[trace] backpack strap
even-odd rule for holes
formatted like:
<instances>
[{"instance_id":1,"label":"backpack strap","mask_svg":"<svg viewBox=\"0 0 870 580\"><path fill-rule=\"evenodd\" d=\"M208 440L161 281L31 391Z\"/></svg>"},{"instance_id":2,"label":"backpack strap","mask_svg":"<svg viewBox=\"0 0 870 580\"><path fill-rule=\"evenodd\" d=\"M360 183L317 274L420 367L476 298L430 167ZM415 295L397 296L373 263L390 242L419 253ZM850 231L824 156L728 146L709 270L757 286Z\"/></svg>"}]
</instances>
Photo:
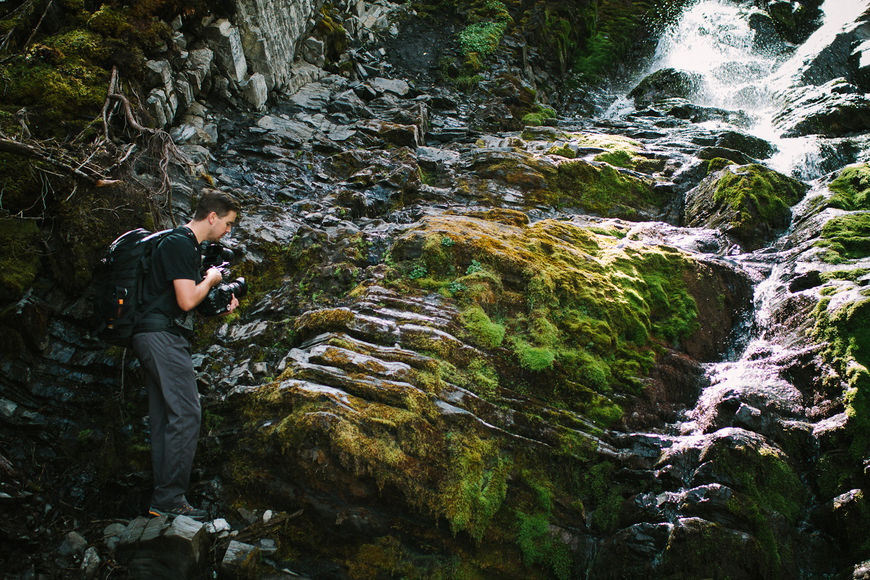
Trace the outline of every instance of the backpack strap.
<instances>
[{"instance_id":1,"label":"backpack strap","mask_svg":"<svg viewBox=\"0 0 870 580\"><path fill-rule=\"evenodd\" d=\"M152 300L147 307L143 309L138 313L136 323L139 332L159 331L172 329L175 325L174 320L170 319L165 322L156 323L151 325L143 323L147 315L153 312L160 304L163 300L174 292L174 287L170 286ZM170 236L179 235L188 237L196 244L196 238L194 233L188 228L183 225L174 229L165 231L156 241L152 253L158 249L163 242L167 240ZM141 280L142 288L140 288L140 296L143 295L144 285L144 280Z\"/></svg>"}]
</instances>

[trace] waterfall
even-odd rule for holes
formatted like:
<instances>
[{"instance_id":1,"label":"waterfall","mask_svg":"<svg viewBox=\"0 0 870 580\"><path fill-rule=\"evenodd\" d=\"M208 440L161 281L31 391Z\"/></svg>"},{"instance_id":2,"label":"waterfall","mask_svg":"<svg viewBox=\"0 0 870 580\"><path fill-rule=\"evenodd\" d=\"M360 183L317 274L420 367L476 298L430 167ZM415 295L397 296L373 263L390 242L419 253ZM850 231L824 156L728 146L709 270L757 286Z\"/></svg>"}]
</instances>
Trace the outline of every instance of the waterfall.
<instances>
[{"instance_id":1,"label":"waterfall","mask_svg":"<svg viewBox=\"0 0 870 580\"><path fill-rule=\"evenodd\" d=\"M801 76L807 64L870 5L869 0L826 0L823 6L823 24L800 47L759 38L759 23L767 16L754 5L726 0L698 0L687 7L678 20L664 32L650 61L636 77L632 87L654 71L671 68L697 75L702 79L701 87L688 99L699 106L745 112L751 123L734 126L726 115L696 124L699 131L738 130L761 138L776 146L778 152L763 164L782 173L813 182L823 175L820 166L822 141L816 136L783 138L773 119L782 106L782 94L807 83ZM739 406L737 414L745 427L762 422L765 409L786 416L800 415L800 391L782 377L782 361L794 354L787 338L777 336L772 314L783 297L789 272L790 251L778 251L775 245L756 252L734 256L734 261L755 272L757 281L752 319L735 345L736 351L730 360L706 365L707 386L700 395L696 404L674 428L685 438L717 430L717 408L730 401ZM607 115L612 118L636 113L633 104L624 96L612 106ZM793 209L798 213L807 210L800 204ZM810 197L819 192L811 188Z\"/></svg>"},{"instance_id":2,"label":"waterfall","mask_svg":"<svg viewBox=\"0 0 870 580\"><path fill-rule=\"evenodd\" d=\"M816 137L783 138L772 120L781 105L777 96L789 88L801 85L800 72L807 61L861 15L870 5L869 0L826 0L822 6L824 23L798 48L785 43L773 44L762 39L751 21L763 11L750 4L742 4L729 0L700 0L688 6L679 19L664 32L650 62L635 79L638 83L645 75L664 68L672 68L700 75L704 85L692 99L695 103L705 106L746 112L751 120L751 126L739 128L772 143L779 150L766 164L777 171L807 180L820 177L820 144ZM622 98L612 107L607 116L618 116L628 111L627 100ZM722 120L701 124L710 126L723 125Z\"/></svg>"}]
</instances>

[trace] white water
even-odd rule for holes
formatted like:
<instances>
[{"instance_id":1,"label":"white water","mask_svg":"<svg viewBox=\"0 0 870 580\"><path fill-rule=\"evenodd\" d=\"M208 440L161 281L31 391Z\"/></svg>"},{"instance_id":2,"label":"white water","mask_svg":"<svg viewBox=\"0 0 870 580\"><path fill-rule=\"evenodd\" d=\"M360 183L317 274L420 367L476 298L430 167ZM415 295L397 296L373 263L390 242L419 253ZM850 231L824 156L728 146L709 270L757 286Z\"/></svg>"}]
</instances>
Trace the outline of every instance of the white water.
<instances>
[{"instance_id":1,"label":"white water","mask_svg":"<svg viewBox=\"0 0 870 580\"><path fill-rule=\"evenodd\" d=\"M765 164L783 173L810 179L819 177L819 142L813 137L783 139L773 123L773 117L778 109L776 94L799 83L798 77L805 62L870 7L870 0L827 0L822 7L824 13L822 26L804 43L788 54L779 54L767 47L754 47L755 32L749 27L749 16L760 10L748 4L742 5L734 0L699 0L686 9L678 22L667 30L660 40L651 63L637 78L638 83L647 74L663 68L673 68L702 75L705 87L691 100L701 105L732 110L742 110L749 114L753 122L748 132L775 144L780 151ZM625 100L621 100L609 110L609 115L620 115L630 108ZM714 126L722 122L707 123Z\"/></svg>"},{"instance_id":2,"label":"white water","mask_svg":"<svg viewBox=\"0 0 870 580\"><path fill-rule=\"evenodd\" d=\"M662 68L673 68L699 74L704 78L704 88L690 100L700 105L747 112L752 120L752 126L735 129L749 132L776 145L780 151L764 163L771 168L809 180L818 177L819 143L815 137L783 139L772 122L778 106L776 94L800 84L800 75L806 62L870 6L870 0L827 0L824 5L824 24L804 44L788 53L755 46L754 32L749 26L749 17L757 8L727 0L699 0L685 11L679 21L663 35L650 65L636 80ZM752 423L762 421L766 411L775 410L783 416L800 416L801 395L794 386L782 378L780 363L789 356L789 347L777 340L772 316L773 308L782 297L784 273L774 257L770 273L756 287L751 335L742 353L734 360L706 365L708 385L700 395L695 408L686 413L685 421L677 426L683 436L695 436L715 429L717 407L726 399L739 399L742 425L752 429ZM620 115L633 108L626 99L611 108L610 115ZM752 261L754 257L745 255L735 259Z\"/></svg>"}]
</instances>

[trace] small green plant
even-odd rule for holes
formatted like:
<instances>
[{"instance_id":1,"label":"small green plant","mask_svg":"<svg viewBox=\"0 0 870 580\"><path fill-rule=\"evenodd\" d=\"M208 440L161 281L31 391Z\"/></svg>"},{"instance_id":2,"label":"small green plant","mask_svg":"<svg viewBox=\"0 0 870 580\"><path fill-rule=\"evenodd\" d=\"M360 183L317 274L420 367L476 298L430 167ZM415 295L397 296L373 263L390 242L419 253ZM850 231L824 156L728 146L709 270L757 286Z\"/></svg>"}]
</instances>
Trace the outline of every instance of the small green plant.
<instances>
[{"instance_id":1,"label":"small green plant","mask_svg":"<svg viewBox=\"0 0 870 580\"><path fill-rule=\"evenodd\" d=\"M452 296L467 289L467 286L461 282L454 280L448 286L448 290Z\"/></svg>"},{"instance_id":2,"label":"small green plant","mask_svg":"<svg viewBox=\"0 0 870 580\"><path fill-rule=\"evenodd\" d=\"M480 272L484 269L483 268L482 264L477 260L472 260L466 271L466 275L469 275Z\"/></svg>"},{"instance_id":3,"label":"small green plant","mask_svg":"<svg viewBox=\"0 0 870 580\"><path fill-rule=\"evenodd\" d=\"M413 280L419 279L424 277L428 274L427 268L425 263L416 263L407 276Z\"/></svg>"},{"instance_id":4,"label":"small green plant","mask_svg":"<svg viewBox=\"0 0 870 580\"><path fill-rule=\"evenodd\" d=\"M455 243L453 239L447 236L444 236L441 241L441 245L445 247L450 247L454 245Z\"/></svg>"}]
</instances>

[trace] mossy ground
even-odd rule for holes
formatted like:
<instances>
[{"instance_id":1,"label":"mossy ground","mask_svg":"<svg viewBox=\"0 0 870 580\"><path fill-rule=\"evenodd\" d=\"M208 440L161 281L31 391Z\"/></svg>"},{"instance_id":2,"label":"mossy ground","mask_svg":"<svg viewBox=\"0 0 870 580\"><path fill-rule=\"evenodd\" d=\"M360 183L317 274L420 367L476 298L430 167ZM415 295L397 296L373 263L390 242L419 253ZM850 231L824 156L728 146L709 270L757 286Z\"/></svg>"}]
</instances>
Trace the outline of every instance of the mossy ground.
<instances>
[{"instance_id":1,"label":"mossy ground","mask_svg":"<svg viewBox=\"0 0 870 580\"><path fill-rule=\"evenodd\" d=\"M639 247L617 248L619 238L600 234L563 222L548 220L522 229L471 218L446 217L428 219L423 227L399 241L394 251L398 270L406 273L406 284L441 292L464 305L463 321L470 341L482 348L511 355L504 363L520 372L501 372L501 383L526 390L542 398L587 414L606 425L618 420L622 412L612 397L614 393L638 393L643 377L655 361L656 344L677 345L697 328L695 305L682 280L692 263L683 254L659 248Z\"/></svg>"}]
</instances>

